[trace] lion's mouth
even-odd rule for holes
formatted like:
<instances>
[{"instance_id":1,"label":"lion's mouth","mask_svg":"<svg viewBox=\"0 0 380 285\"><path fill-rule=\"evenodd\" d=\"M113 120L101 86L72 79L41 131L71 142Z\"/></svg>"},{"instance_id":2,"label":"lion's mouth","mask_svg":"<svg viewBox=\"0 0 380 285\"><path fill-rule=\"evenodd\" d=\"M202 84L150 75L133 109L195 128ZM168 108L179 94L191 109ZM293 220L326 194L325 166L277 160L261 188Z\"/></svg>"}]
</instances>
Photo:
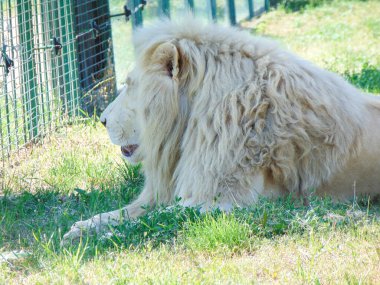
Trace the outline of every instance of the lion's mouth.
<instances>
[{"instance_id":1,"label":"lion's mouth","mask_svg":"<svg viewBox=\"0 0 380 285\"><path fill-rule=\"evenodd\" d=\"M130 145L122 146L121 149L122 154L127 157L131 157L138 147L138 145L137 144L134 144Z\"/></svg>"}]
</instances>

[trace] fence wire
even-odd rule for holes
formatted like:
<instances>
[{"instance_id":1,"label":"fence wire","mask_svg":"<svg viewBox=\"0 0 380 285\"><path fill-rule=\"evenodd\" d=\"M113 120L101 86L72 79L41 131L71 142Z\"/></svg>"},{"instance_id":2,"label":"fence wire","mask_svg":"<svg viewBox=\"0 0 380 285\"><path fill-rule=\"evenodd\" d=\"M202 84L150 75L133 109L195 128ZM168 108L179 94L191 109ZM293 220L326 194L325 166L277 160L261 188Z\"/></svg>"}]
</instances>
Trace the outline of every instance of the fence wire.
<instances>
[{"instance_id":1,"label":"fence wire","mask_svg":"<svg viewBox=\"0 0 380 285\"><path fill-rule=\"evenodd\" d=\"M115 87L111 35L109 17L108 0L57 1L43 0L1 0L0 5L0 117L0 130L1 156L3 164L13 152L44 137L49 133L66 124L72 122L82 113L92 114L99 108L107 104L109 94L113 94Z\"/></svg>"}]
</instances>

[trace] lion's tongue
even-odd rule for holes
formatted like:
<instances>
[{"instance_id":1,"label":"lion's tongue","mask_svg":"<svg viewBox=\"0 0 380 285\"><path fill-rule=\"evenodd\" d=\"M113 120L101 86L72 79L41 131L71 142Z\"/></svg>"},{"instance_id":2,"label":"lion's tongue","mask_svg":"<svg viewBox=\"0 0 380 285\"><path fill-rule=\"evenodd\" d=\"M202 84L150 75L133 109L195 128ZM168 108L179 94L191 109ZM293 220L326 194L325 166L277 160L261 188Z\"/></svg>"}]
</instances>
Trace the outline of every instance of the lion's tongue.
<instances>
[{"instance_id":1,"label":"lion's tongue","mask_svg":"<svg viewBox=\"0 0 380 285\"><path fill-rule=\"evenodd\" d=\"M121 147L121 151L124 156L128 157L132 156L134 152L138 147L137 143L132 145L128 145L124 146Z\"/></svg>"}]
</instances>

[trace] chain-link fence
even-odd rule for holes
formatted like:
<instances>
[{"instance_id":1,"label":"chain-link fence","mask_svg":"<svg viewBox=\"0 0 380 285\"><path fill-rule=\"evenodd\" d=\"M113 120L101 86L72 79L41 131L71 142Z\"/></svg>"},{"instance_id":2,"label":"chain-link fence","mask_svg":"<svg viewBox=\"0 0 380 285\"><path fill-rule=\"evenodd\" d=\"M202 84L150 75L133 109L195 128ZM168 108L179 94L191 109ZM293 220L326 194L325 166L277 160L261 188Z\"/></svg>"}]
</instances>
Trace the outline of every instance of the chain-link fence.
<instances>
[{"instance_id":1,"label":"chain-link fence","mask_svg":"<svg viewBox=\"0 0 380 285\"><path fill-rule=\"evenodd\" d=\"M119 84L125 78L129 65L133 60L133 50L130 41L134 28L162 16L174 18L179 17L191 10L196 16L216 22L228 23L233 25L244 19L251 18L268 8L268 0L155 0L148 1L136 0L95 0L0 0L0 155L3 163L8 160L14 151L43 138L58 128L74 121L84 114L91 115L102 110L112 98L116 88L113 47L115 51L116 72Z\"/></svg>"},{"instance_id":2,"label":"chain-link fence","mask_svg":"<svg viewBox=\"0 0 380 285\"><path fill-rule=\"evenodd\" d=\"M75 120L82 111L91 113L100 101L104 98L104 94L112 94L115 85L114 76L108 0L87 0L75 1L59 0L55 1L45 0L0 0L0 46L1 50L0 63L0 130L1 156L3 163L13 151L44 137L58 127Z\"/></svg>"}]
</instances>

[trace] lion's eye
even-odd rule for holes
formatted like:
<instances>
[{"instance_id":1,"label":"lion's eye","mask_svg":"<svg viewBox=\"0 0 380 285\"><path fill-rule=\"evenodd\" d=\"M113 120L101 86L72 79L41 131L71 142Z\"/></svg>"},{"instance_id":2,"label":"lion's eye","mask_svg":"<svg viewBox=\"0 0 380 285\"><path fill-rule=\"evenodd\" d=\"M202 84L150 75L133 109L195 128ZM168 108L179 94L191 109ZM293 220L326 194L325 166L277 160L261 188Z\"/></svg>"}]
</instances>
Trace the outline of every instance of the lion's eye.
<instances>
[{"instance_id":1,"label":"lion's eye","mask_svg":"<svg viewBox=\"0 0 380 285\"><path fill-rule=\"evenodd\" d=\"M130 77L128 77L126 83L129 88L130 88L135 84L135 80L134 80Z\"/></svg>"}]
</instances>

